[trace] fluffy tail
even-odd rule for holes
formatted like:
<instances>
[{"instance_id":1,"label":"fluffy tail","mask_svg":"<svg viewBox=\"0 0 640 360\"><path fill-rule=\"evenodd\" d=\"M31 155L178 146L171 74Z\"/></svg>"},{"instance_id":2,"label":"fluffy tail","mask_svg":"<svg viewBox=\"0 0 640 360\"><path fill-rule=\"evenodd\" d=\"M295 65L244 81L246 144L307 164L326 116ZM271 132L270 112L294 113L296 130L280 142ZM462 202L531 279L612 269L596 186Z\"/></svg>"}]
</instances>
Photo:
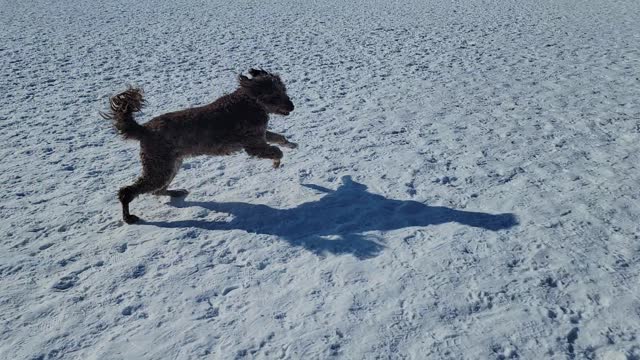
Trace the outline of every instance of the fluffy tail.
<instances>
[{"instance_id":1,"label":"fluffy tail","mask_svg":"<svg viewBox=\"0 0 640 360\"><path fill-rule=\"evenodd\" d=\"M139 140L147 133L147 129L137 123L134 119L134 113L141 110L145 103L142 89L131 87L125 91L110 98L110 111L107 113L99 113L102 117L113 121L114 125L120 134L126 139L134 139Z\"/></svg>"}]
</instances>

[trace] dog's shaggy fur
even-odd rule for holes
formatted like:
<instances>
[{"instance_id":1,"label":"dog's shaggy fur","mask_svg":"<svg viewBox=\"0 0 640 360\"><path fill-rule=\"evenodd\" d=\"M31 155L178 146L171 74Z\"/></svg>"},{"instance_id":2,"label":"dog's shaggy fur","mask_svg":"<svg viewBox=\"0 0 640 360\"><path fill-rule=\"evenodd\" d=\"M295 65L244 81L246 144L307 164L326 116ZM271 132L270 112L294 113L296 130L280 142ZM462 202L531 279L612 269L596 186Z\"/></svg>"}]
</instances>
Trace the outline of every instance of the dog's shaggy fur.
<instances>
[{"instance_id":1,"label":"dog's shaggy fur","mask_svg":"<svg viewBox=\"0 0 640 360\"><path fill-rule=\"evenodd\" d=\"M131 185L121 188L118 195L122 206L123 220L130 225L140 219L129 212L129 203L137 196L144 193L152 193L156 195L183 196L187 195L187 190L168 190L169 185L179 169L184 158L201 155L227 155L243 150L251 156L273 160L273 166L277 168L283 155L279 147L268 145L274 143L290 148L298 147L295 143L290 142L282 135L267 131L267 126L270 114L288 115L294 107L279 76L262 70L250 69L251 78L239 75L239 88L232 93L223 96L212 103L207 105L161 115L142 125L138 124L134 119L134 113L139 111L144 105L142 89L132 88L110 98L110 111L102 116L112 120L116 128L123 137L140 141L140 154L143 170L142 175Z\"/></svg>"}]
</instances>

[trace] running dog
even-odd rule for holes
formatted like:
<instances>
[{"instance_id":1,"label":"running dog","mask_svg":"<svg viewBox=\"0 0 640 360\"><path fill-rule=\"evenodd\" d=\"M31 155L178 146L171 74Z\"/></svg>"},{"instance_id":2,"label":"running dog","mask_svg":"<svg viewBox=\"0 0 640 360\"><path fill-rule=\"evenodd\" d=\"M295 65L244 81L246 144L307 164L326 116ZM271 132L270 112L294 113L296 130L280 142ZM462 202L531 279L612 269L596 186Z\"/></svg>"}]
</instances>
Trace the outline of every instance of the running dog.
<instances>
[{"instance_id":1,"label":"running dog","mask_svg":"<svg viewBox=\"0 0 640 360\"><path fill-rule=\"evenodd\" d=\"M279 76L262 70L249 69L250 77L239 75L239 86L234 92L221 97L210 104L161 115L142 125L134 121L134 113L140 111L144 105L143 91L138 88L131 88L110 98L110 112L100 114L106 119L110 119L120 134L126 139L139 140L141 149L140 154L142 166L142 174L133 184L120 188L118 195L122 208L123 220L129 225L141 220L137 216L130 213L129 203L140 194L149 193L174 197L182 197L189 193L185 190L170 190L168 187L178 171L184 158L202 155L229 155L243 150L250 156L272 160L274 168L278 168L283 154L279 148L270 143L293 149L298 145L289 141L282 135L268 131L267 127L270 114L287 115L294 110L294 105L287 94L285 85Z\"/></svg>"}]
</instances>

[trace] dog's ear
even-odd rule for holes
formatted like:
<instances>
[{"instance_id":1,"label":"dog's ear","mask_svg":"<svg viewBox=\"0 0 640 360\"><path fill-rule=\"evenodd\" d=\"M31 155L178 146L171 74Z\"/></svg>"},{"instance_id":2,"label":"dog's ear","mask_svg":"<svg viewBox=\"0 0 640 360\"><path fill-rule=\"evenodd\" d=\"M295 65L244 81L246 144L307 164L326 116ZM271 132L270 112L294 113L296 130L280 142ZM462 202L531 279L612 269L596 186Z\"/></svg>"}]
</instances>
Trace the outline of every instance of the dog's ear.
<instances>
[{"instance_id":1,"label":"dog's ear","mask_svg":"<svg viewBox=\"0 0 640 360\"><path fill-rule=\"evenodd\" d=\"M249 86L249 84L251 81L252 80L243 75L239 75L238 78L239 84L243 87Z\"/></svg>"},{"instance_id":2,"label":"dog's ear","mask_svg":"<svg viewBox=\"0 0 640 360\"><path fill-rule=\"evenodd\" d=\"M269 75L266 71L258 69L251 68L249 71L249 73L252 77Z\"/></svg>"}]
</instances>

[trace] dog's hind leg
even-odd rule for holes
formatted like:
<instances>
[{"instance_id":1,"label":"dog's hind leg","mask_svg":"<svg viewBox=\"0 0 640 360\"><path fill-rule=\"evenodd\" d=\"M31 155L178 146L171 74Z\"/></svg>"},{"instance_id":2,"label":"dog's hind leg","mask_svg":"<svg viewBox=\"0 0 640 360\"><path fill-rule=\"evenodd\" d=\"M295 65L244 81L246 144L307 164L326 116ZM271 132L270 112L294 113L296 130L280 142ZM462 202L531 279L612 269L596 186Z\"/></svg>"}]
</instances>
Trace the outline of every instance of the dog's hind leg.
<instances>
[{"instance_id":1,"label":"dog's hind leg","mask_svg":"<svg viewBox=\"0 0 640 360\"><path fill-rule=\"evenodd\" d=\"M173 165L173 170L167 183L164 187L160 189L153 192L154 195L163 196L178 197L182 197L187 196L189 192L185 189L168 189L168 187L175 177L180 168L182 164L182 159L177 159Z\"/></svg>"},{"instance_id":2,"label":"dog's hind leg","mask_svg":"<svg viewBox=\"0 0 640 360\"><path fill-rule=\"evenodd\" d=\"M152 194L161 196L163 195L165 196L176 197L184 197L188 195L189 191L185 189L163 189L156 191Z\"/></svg>"},{"instance_id":3,"label":"dog's hind leg","mask_svg":"<svg viewBox=\"0 0 640 360\"><path fill-rule=\"evenodd\" d=\"M168 156L157 154L153 157L148 156L141 152L141 156L143 168L143 175L135 181L132 185L126 186L120 189L118 194L122 207L123 220L128 224L136 223L139 219L137 216L130 214L129 205L131 201L141 194L166 190L169 184L180 166L175 164L180 160Z\"/></svg>"},{"instance_id":4,"label":"dog's hind leg","mask_svg":"<svg viewBox=\"0 0 640 360\"><path fill-rule=\"evenodd\" d=\"M129 205L131 201L135 199L138 195L150 192L157 188L153 181L151 181L143 176L135 181L132 185L126 186L121 188L118 193L118 196L122 206L123 220L128 224L132 224L140 220L136 215L132 215L130 212Z\"/></svg>"}]
</instances>

